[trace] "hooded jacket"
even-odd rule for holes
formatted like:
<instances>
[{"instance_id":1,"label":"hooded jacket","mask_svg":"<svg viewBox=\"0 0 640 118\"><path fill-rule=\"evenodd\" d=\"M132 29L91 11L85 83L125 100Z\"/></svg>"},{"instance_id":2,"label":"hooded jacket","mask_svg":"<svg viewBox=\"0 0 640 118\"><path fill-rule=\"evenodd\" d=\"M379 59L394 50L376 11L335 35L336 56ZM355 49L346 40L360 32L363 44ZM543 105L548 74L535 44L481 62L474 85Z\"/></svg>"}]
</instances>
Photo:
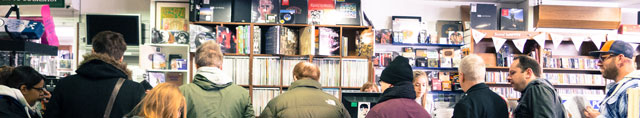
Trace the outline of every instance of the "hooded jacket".
<instances>
[{"instance_id":1,"label":"hooded jacket","mask_svg":"<svg viewBox=\"0 0 640 118\"><path fill-rule=\"evenodd\" d=\"M187 118L248 118L255 117L248 90L232 83L232 79L221 70L215 67L200 67L196 73L193 83L180 86L180 90L185 97L187 106Z\"/></svg>"},{"instance_id":2,"label":"hooded jacket","mask_svg":"<svg viewBox=\"0 0 640 118\"><path fill-rule=\"evenodd\" d=\"M260 118L350 118L349 113L344 106L338 99L333 96L322 91L321 85L318 81L307 78L298 80L292 83L288 91L283 94L278 96L270 101L260 115Z\"/></svg>"},{"instance_id":3,"label":"hooded jacket","mask_svg":"<svg viewBox=\"0 0 640 118\"><path fill-rule=\"evenodd\" d=\"M382 94L380 100L379 98L378 104L373 107L367 114L366 118L432 118L427 111L415 101L416 96L414 90L413 86L411 82L403 81L395 84L391 87L386 89Z\"/></svg>"},{"instance_id":4,"label":"hooded jacket","mask_svg":"<svg viewBox=\"0 0 640 118\"><path fill-rule=\"evenodd\" d=\"M42 116L30 108L26 100L22 94L20 90L13 88L8 87L4 85L0 85L0 116L4 117L13 118L39 118Z\"/></svg>"},{"instance_id":5,"label":"hooded jacket","mask_svg":"<svg viewBox=\"0 0 640 118\"><path fill-rule=\"evenodd\" d=\"M76 118L90 118L103 117L109 99L117 81L120 77L126 79L119 91L114 103L110 116L112 118L120 118L131 111L143 97L144 91L142 85L131 80L130 71L128 71L125 64L118 61L105 54L97 54L84 55L84 60L76 71L77 74L66 77L60 80L54 90L50 101L47 105L47 109L44 114L48 118Z\"/></svg>"}]
</instances>

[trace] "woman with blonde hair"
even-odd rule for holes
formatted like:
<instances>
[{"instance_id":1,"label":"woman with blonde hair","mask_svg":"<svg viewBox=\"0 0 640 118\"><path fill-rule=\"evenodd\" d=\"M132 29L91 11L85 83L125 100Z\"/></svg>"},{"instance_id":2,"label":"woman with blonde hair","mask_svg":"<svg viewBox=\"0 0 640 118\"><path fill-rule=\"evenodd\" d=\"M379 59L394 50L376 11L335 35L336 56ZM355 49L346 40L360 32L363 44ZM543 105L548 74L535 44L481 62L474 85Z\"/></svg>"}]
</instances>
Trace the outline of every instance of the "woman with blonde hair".
<instances>
[{"instance_id":1,"label":"woman with blonde hair","mask_svg":"<svg viewBox=\"0 0 640 118\"><path fill-rule=\"evenodd\" d=\"M372 82L368 82L364 83L362 87L360 89L361 92L379 92L376 85Z\"/></svg>"},{"instance_id":2,"label":"woman with blonde hair","mask_svg":"<svg viewBox=\"0 0 640 118\"><path fill-rule=\"evenodd\" d=\"M414 79L413 81L414 89L416 93L416 102L418 102L427 112L432 113L433 113L433 107L431 103L432 100L431 100L427 94L430 90L430 84L428 76L424 71L414 71L413 74Z\"/></svg>"},{"instance_id":3,"label":"woman with blonde hair","mask_svg":"<svg viewBox=\"0 0 640 118\"><path fill-rule=\"evenodd\" d=\"M185 110L186 106L186 102L184 97L178 88L178 86L170 83L161 83L155 87L150 91L147 94L141 101L127 117L131 117L136 118L140 117L147 118L186 118Z\"/></svg>"}]
</instances>

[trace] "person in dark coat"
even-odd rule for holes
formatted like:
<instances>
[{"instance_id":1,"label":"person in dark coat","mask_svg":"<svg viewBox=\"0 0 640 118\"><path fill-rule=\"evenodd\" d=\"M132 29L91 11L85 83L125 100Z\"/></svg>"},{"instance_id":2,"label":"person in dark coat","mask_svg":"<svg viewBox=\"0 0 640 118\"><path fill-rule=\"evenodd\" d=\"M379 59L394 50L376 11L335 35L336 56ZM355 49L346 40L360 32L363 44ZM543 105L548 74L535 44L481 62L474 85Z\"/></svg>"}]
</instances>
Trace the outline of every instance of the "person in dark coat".
<instances>
[{"instance_id":1,"label":"person in dark coat","mask_svg":"<svg viewBox=\"0 0 640 118\"><path fill-rule=\"evenodd\" d=\"M482 58L476 55L472 54L464 57L461 62L459 69L459 78L461 83L461 87L466 95L455 105L453 118L508 118L509 114L508 107L505 99L501 97L490 89L487 85L483 83L486 71L484 62Z\"/></svg>"},{"instance_id":2,"label":"person in dark coat","mask_svg":"<svg viewBox=\"0 0 640 118\"><path fill-rule=\"evenodd\" d=\"M530 57L526 56L517 56L514 60L509 68L509 73L507 79L511 84L515 90L521 92L521 96L518 101L518 104L513 113L515 118L538 118L542 117L547 118L564 118L565 116L564 108L562 104L561 100L555 89L549 81L540 77L541 71L540 66L536 60Z\"/></svg>"},{"instance_id":3,"label":"person in dark coat","mask_svg":"<svg viewBox=\"0 0 640 118\"><path fill-rule=\"evenodd\" d=\"M383 92L379 99L378 104L371 109L366 116L366 118L429 118L431 117L427 111L423 108L415 101L416 95L413 85L412 86L413 74L412 69L406 57L398 56L385 68L381 74L380 80L380 84Z\"/></svg>"},{"instance_id":4,"label":"person in dark coat","mask_svg":"<svg viewBox=\"0 0 640 118\"><path fill-rule=\"evenodd\" d=\"M45 111L45 117L50 118L92 118L103 117L106 107L117 82L120 78L125 79L118 93L109 116L112 118L120 118L133 109L142 98L145 92L141 84L131 80L131 72L126 68L126 64L122 62L124 52L126 49L126 44L124 41L123 36L119 33L108 31L104 31L97 34L93 39L93 53L84 56L84 58L76 72L77 74L66 77L59 80Z\"/></svg>"}]
</instances>

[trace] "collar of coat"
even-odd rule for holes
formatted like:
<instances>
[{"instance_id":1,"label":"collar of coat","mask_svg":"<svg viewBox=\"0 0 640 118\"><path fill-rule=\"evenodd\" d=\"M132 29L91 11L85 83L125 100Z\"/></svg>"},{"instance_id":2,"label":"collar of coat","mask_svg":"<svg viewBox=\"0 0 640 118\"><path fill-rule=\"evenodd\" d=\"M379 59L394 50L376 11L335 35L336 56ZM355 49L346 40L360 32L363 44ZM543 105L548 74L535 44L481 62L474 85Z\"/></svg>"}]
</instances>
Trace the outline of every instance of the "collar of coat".
<instances>
[{"instance_id":1,"label":"collar of coat","mask_svg":"<svg viewBox=\"0 0 640 118\"><path fill-rule=\"evenodd\" d=\"M131 71L127 69L127 67L126 63L118 61L113 58L112 58L106 54L98 53L92 53L83 56L84 60L79 64L82 65L93 60L99 60L111 65L115 67L119 70L126 74L128 78L127 79L131 80L132 76L131 77L132 73Z\"/></svg>"},{"instance_id":2,"label":"collar of coat","mask_svg":"<svg viewBox=\"0 0 640 118\"><path fill-rule=\"evenodd\" d=\"M470 93L474 91L482 89L489 88L486 84L483 83L480 83L473 85L471 88L470 87L466 93Z\"/></svg>"},{"instance_id":3,"label":"collar of coat","mask_svg":"<svg viewBox=\"0 0 640 118\"><path fill-rule=\"evenodd\" d=\"M321 85L318 81L308 78L302 78L304 79L297 80L292 83L290 88L288 89L291 90L298 88L304 87L309 88L322 89Z\"/></svg>"},{"instance_id":4,"label":"collar of coat","mask_svg":"<svg viewBox=\"0 0 640 118\"><path fill-rule=\"evenodd\" d=\"M416 98L416 94L413 86L411 82L406 81L402 81L397 83L392 87L388 88L382 93L382 94L378 101L378 103L381 103L387 100L399 98L403 98L414 99Z\"/></svg>"}]
</instances>

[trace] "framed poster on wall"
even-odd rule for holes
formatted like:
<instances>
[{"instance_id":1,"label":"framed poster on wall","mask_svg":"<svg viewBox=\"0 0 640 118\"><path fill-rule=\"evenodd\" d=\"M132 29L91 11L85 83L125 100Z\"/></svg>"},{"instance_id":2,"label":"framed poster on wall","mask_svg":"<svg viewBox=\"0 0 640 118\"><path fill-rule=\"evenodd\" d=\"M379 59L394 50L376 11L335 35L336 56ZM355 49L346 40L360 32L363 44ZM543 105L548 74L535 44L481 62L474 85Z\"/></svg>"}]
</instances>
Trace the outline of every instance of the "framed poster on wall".
<instances>
[{"instance_id":1,"label":"framed poster on wall","mask_svg":"<svg viewBox=\"0 0 640 118\"><path fill-rule=\"evenodd\" d=\"M164 31L173 30L186 31L188 26L189 10L189 4L185 2L156 2L155 5L156 5L154 15L155 13L155 28L159 30L166 30Z\"/></svg>"}]
</instances>

